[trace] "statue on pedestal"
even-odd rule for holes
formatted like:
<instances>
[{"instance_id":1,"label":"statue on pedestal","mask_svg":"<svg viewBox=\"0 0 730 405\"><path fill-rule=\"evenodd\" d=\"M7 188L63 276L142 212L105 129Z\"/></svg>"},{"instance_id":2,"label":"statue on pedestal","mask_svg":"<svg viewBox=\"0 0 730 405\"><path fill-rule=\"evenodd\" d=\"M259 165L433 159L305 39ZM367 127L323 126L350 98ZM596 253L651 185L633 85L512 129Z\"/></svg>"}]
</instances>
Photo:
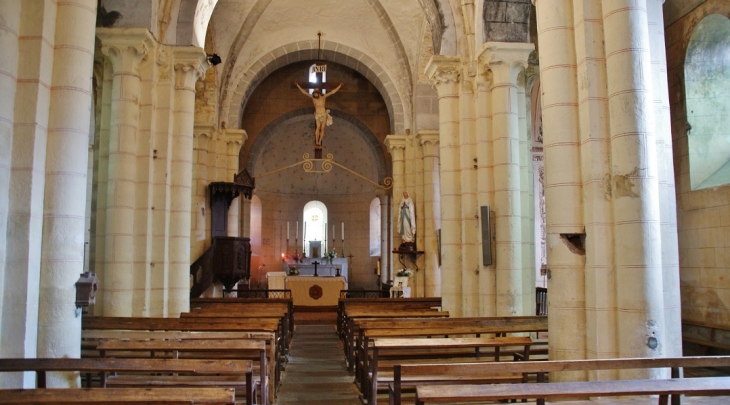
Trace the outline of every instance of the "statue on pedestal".
<instances>
[{"instance_id":1,"label":"statue on pedestal","mask_svg":"<svg viewBox=\"0 0 730 405\"><path fill-rule=\"evenodd\" d=\"M398 249L401 251L416 251L416 242L415 238L416 232L416 227L414 203L406 191L404 191L402 200L399 204L397 225L398 231L401 236L402 242Z\"/></svg>"}]
</instances>

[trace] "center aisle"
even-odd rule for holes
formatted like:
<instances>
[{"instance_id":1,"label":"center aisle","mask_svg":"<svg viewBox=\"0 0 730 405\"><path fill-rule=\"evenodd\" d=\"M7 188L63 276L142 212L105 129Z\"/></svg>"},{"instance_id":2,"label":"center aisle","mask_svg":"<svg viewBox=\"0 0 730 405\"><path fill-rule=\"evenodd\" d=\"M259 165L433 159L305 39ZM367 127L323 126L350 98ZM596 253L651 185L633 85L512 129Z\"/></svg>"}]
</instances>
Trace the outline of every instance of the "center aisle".
<instances>
[{"instance_id":1,"label":"center aisle","mask_svg":"<svg viewBox=\"0 0 730 405\"><path fill-rule=\"evenodd\" d=\"M276 405L314 404L323 405L361 405L356 387L353 383L353 378L346 370L342 346L337 336L334 325L297 325L291 345L288 363L282 377Z\"/></svg>"}]
</instances>

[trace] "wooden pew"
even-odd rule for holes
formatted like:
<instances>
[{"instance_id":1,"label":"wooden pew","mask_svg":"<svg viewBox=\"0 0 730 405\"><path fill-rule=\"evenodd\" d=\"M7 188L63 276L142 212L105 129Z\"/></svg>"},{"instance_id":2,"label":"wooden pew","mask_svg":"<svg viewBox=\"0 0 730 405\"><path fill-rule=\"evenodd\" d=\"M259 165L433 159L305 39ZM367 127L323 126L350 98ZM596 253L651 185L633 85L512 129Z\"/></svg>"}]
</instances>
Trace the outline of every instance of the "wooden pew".
<instances>
[{"instance_id":1,"label":"wooden pew","mask_svg":"<svg viewBox=\"0 0 730 405\"><path fill-rule=\"evenodd\" d=\"M274 338L267 342L267 346L274 348L268 360L269 375L273 375L275 380L269 386L269 398L275 398L275 390L280 379L279 368L279 347L280 337L278 333L279 323L277 319L209 318L144 318L122 317L92 317L85 316L82 320L82 334L88 330L165 331L210 332L263 332L270 333Z\"/></svg>"},{"instance_id":2,"label":"wooden pew","mask_svg":"<svg viewBox=\"0 0 730 405\"><path fill-rule=\"evenodd\" d=\"M418 309L441 308L442 304L441 297L416 297L412 298L341 298L338 300L337 317L337 329L341 337L345 314L347 308L355 309L357 307L364 309L375 310L379 308L396 309L396 308L405 309Z\"/></svg>"},{"instance_id":3,"label":"wooden pew","mask_svg":"<svg viewBox=\"0 0 730 405\"><path fill-rule=\"evenodd\" d=\"M416 384L420 399L424 399L425 403L451 403L447 400L432 397L431 391L418 391L422 387L428 386L425 375L437 371L439 377L430 382L439 384L433 386L450 390L451 385L442 383L452 380L459 387L465 377L477 382L479 378L488 379L494 376L509 374L536 374L538 383L545 385L564 384L562 383L545 383L547 373L552 372L645 369L669 368L674 381L680 381L683 368L697 368L726 367L730 366L730 356L708 356L702 357L657 358L632 358L552 361L536 361L489 363L483 362L440 364L403 364L394 366L394 379L390 389L390 404L401 404L401 395L404 382L416 378L420 380L412 384ZM535 388L526 388L520 395L508 396L501 391L496 399L523 399L538 398L538 403L544 403L544 398L553 397L547 393L543 396L535 395ZM454 402L487 400L473 392L474 398L449 398ZM506 386L508 394L517 393L524 384ZM482 385L484 392L503 389L491 385ZM679 405L679 398L675 397L671 403ZM578 398L585 394L571 395L565 397ZM601 381L609 386L616 381ZM570 389L568 386L559 389ZM690 377L689 381L697 380ZM622 395L616 391L615 395Z\"/></svg>"},{"instance_id":4,"label":"wooden pew","mask_svg":"<svg viewBox=\"0 0 730 405\"><path fill-rule=\"evenodd\" d=\"M478 337L488 334L493 334L497 336L505 336L509 334L547 331L548 326L547 317L523 316L525 317L488 317L466 318L422 319L354 319L353 335L357 330L357 337L351 338L351 343L345 343L349 350L346 354L350 372L355 372L357 381L360 381L361 368L368 360L361 355L367 352L370 340L376 338L451 336L457 335Z\"/></svg>"},{"instance_id":5,"label":"wooden pew","mask_svg":"<svg viewBox=\"0 0 730 405\"><path fill-rule=\"evenodd\" d=\"M217 359L232 359L251 360L258 363L258 383L260 387L261 399L260 404L268 404L268 398L267 358L265 341L258 340L145 340L100 340L97 347L102 357L117 357L121 354L126 356L131 352L139 356L142 351L146 356L159 357L161 352L171 353L172 358L176 359L181 356L203 354L209 358L213 356ZM117 385L127 385L134 380L120 378L113 381ZM253 397L256 380L246 388L252 392L246 394ZM139 387L139 381L134 384Z\"/></svg>"},{"instance_id":6,"label":"wooden pew","mask_svg":"<svg viewBox=\"0 0 730 405\"><path fill-rule=\"evenodd\" d=\"M116 388L86 388L82 389L72 388L65 389L59 388L51 389L0 389L0 404L55 404L92 405L115 404L150 404L169 405L212 404L218 405L225 404L235 405L234 390L225 388L148 388L144 389Z\"/></svg>"},{"instance_id":7,"label":"wooden pew","mask_svg":"<svg viewBox=\"0 0 730 405\"><path fill-rule=\"evenodd\" d=\"M360 381L367 381L368 405L377 405L377 394L379 386L380 371L379 362L384 359L395 359L403 362L436 359L462 359L466 356L480 358L480 348L490 347L495 348L521 346L525 357L529 359L529 352L532 339L528 337L498 337L496 338L440 338L374 339L372 346L372 356L367 366L369 371ZM495 361L499 361L499 351L495 350Z\"/></svg>"},{"instance_id":8,"label":"wooden pew","mask_svg":"<svg viewBox=\"0 0 730 405\"><path fill-rule=\"evenodd\" d=\"M388 309L381 308L376 311L356 308L354 309L347 309L343 322L343 332L344 350L345 356L348 362L353 358L353 347L352 343L355 341L354 336L356 336L358 329L355 325L355 320L372 319L388 319L393 322L397 323L399 319L408 318L430 319L439 318L449 318L449 312L429 308L427 309L402 309L398 308Z\"/></svg>"},{"instance_id":9,"label":"wooden pew","mask_svg":"<svg viewBox=\"0 0 730 405\"><path fill-rule=\"evenodd\" d=\"M200 310L227 311L234 306L234 311L236 310L255 313L259 310L270 308L285 308L288 315L287 323L289 327L289 335L292 336L294 329L294 321L293 317L294 311L293 302L292 298L193 298L190 303L190 312L196 312Z\"/></svg>"},{"instance_id":10,"label":"wooden pew","mask_svg":"<svg viewBox=\"0 0 730 405\"><path fill-rule=\"evenodd\" d=\"M479 403L509 399L517 399L540 398L548 399L559 398L563 399L574 398L629 396L646 395L659 395L659 405L668 405L668 396L690 395L730 395L730 377L706 377L700 378L657 380L629 380L586 382L565 382L544 384L538 383L530 383L515 385L428 385L419 386L416 390L416 405L464 403L468 402Z\"/></svg>"},{"instance_id":11,"label":"wooden pew","mask_svg":"<svg viewBox=\"0 0 730 405\"><path fill-rule=\"evenodd\" d=\"M87 387L91 385L91 374L99 374L99 383L102 388L106 388L108 379L107 375L111 373L144 375L148 379L152 380L159 377L152 375L157 373L171 374L175 373L210 378L214 376L222 376L245 383L247 387L252 387L252 381L253 365L251 360L198 360L176 359L82 359L52 358L30 359L23 358L19 359L0 359L0 372L21 372L32 371L36 373L37 387L46 389L47 372L79 372L86 375L86 381ZM246 389L246 398L247 404L251 404L253 399Z\"/></svg>"}]
</instances>

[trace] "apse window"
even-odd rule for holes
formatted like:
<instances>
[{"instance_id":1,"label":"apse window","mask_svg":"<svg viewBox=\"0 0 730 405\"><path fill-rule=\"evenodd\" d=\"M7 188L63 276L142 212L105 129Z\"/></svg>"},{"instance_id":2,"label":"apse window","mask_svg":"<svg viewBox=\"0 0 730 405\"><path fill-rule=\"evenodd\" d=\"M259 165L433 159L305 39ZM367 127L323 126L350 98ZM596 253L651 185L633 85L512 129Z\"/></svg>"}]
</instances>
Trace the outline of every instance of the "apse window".
<instances>
[{"instance_id":1,"label":"apse window","mask_svg":"<svg viewBox=\"0 0 730 405\"><path fill-rule=\"evenodd\" d=\"M689 125L688 138L691 189L695 190L714 187L730 183L730 127L726 118L730 115L730 42L730 18L716 14L705 17L696 27L691 35L684 66L687 116Z\"/></svg>"}]
</instances>

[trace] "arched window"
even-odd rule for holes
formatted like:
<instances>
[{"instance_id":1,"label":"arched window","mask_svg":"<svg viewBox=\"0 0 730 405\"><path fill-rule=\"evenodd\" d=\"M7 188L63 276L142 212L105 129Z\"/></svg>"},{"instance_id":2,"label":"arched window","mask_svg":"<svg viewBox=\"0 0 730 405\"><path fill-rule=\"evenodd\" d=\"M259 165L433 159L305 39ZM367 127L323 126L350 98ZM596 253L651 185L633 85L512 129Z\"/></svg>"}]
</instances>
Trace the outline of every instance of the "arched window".
<instances>
[{"instance_id":1,"label":"arched window","mask_svg":"<svg viewBox=\"0 0 730 405\"><path fill-rule=\"evenodd\" d=\"M370 230L369 235L370 245L370 257L381 257L381 212L380 199L377 197L371 201L370 208Z\"/></svg>"},{"instance_id":2,"label":"arched window","mask_svg":"<svg viewBox=\"0 0 730 405\"><path fill-rule=\"evenodd\" d=\"M321 257L328 251L327 236L328 211L326 206L322 202L314 200L309 202L305 205L303 210L304 226L303 234L304 242L303 248L308 257L313 257L317 258Z\"/></svg>"},{"instance_id":3,"label":"arched window","mask_svg":"<svg viewBox=\"0 0 730 405\"><path fill-rule=\"evenodd\" d=\"M689 126L688 141L691 190L702 189L730 183L730 127L727 123L727 118L730 114L730 34L730 20L722 15L715 14L705 17L695 28L690 38L684 68L687 116Z\"/></svg>"}]
</instances>

